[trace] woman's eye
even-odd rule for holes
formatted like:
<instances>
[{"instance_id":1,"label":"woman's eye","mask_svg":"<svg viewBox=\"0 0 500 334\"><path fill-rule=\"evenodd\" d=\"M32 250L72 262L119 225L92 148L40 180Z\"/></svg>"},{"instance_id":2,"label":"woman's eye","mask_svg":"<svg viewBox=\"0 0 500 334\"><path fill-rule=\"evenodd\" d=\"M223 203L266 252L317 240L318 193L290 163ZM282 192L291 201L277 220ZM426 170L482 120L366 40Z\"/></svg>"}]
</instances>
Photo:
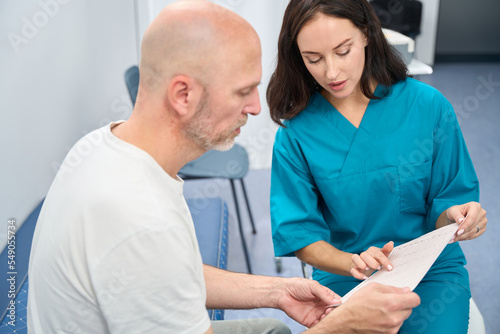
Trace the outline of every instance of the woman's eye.
<instances>
[{"instance_id":1,"label":"woman's eye","mask_svg":"<svg viewBox=\"0 0 500 334\"><path fill-rule=\"evenodd\" d=\"M338 55L342 57L348 55L350 53L350 49L348 50L343 53L339 53Z\"/></svg>"},{"instance_id":2,"label":"woman's eye","mask_svg":"<svg viewBox=\"0 0 500 334\"><path fill-rule=\"evenodd\" d=\"M308 58L308 62L311 64L315 64L317 63L322 59L320 58L316 59L313 60L309 59Z\"/></svg>"}]
</instances>

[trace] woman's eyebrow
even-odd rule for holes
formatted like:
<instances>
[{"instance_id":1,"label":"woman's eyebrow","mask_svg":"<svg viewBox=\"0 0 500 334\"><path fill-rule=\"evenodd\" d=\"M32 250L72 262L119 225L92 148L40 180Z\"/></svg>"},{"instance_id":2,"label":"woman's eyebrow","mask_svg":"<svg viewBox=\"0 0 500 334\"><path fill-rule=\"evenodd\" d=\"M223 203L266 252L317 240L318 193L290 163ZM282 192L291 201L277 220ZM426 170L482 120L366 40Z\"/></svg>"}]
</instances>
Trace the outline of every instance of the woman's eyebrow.
<instances>
[{"instance_id":1,"label":"woman's eyebrow","mask_svg":"<svg viewBox=\"0 0 500 334\"><path fill-rule=\"evenodd\" d=\"M351 38L349 38L345 40L335 47L332 49L335 50L341 47L351 40ZM310 51L303 51L300 53L305 54L319 54L318 52Z\"/></svg>"}]
</instances>

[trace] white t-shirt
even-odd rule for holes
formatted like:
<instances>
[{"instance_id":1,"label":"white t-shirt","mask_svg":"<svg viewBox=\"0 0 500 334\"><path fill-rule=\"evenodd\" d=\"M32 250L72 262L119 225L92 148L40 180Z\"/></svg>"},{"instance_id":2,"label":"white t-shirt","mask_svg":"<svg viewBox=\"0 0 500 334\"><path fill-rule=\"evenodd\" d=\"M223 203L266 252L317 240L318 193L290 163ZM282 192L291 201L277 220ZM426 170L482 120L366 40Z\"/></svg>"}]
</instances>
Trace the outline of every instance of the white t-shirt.
<instances>
[{"instance_id":1,"label":"white t-shirt","mask_svg":"<svg viewBox=\"0 0 500 334\"><path fill-rule=\"evenodd\" d=\"M28 330L33 334L75 333L205 333L211 324L205 308L206 294L202 262L191 216L183 195L183 181L169 176L152 157L142 150L119 139L110 132L112 124L86 135L68 153L49 191L38 220L31 252L29 271Z\"/></svg>"}]
</instances>

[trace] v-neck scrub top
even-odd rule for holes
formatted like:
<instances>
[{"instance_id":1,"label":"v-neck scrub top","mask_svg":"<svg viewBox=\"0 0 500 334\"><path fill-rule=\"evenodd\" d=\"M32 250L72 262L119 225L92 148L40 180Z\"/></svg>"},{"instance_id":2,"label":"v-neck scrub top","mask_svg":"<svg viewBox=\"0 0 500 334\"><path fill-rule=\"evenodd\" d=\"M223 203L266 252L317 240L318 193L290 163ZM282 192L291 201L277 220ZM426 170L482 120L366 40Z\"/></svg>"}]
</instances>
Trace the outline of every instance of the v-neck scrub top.
<instances>
[{"instance_id":1,"label":"v-neck scrub top","mask_svg":"<svg viewBox=\"0 0 500 334\"><path fill-rule=\"evenodd\" d=\"M378 85L375 96L383 96L384 89L390 93L387 97L370 101L358 129L353 125L318 92L312 96L307 107L277 131L273 152L271 191L271 216L275 256L293 256L294 252L317 241L325 241L345 252L360 253L372 246L380 247L392 240L396 246L409 241L435 229L435 224L440 214L451 206L479 200L479 184L452 106L437 90L411 77L388 88ZM456 242L447 246L426 276L454 282L469 290L468 276L464 266L466 262L459 244ZM350 276L342 276L314 269L313 278L341 295L345 294L360 281Z\"/></svg>"}]
</instances>

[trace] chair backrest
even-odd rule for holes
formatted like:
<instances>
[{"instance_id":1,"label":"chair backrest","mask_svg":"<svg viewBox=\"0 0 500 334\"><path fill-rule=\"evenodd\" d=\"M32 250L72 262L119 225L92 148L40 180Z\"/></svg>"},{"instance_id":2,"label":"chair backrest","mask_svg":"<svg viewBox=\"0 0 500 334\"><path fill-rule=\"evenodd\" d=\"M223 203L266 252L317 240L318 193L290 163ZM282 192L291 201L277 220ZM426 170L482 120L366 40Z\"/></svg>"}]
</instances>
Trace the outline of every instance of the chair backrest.
<instances>
[{"instance_id":1,"label":"chair backrest","mask_svg":"<svg viewBox=\"0 0 500 334\"><path fill-rule=\"evenodd\" d=\"M43 199L19 228L8 230L14 233L8 235L9 240L7 245L4 250L0 253L0 267L2 270L0 274L0 290L2 293L0 296L0 323L9 311L9 307L11 302L19 292L28 275L29 259L31 248L32 240L36 224L43 204ZM15 309L19 312L21 310Z\"/></svg>"},{"instance_id":2,"label":"chair backrest","mask_svg":"<svg viewBox=\"0 0 500 334\"><path fill-rule=\"evenodd\" d=\"M126 84L132 103L133 107L135 105L139 84L139 70L138 66L134 65L127 69L125 73L125 80Z\"/></svg>"}]
</instances>

